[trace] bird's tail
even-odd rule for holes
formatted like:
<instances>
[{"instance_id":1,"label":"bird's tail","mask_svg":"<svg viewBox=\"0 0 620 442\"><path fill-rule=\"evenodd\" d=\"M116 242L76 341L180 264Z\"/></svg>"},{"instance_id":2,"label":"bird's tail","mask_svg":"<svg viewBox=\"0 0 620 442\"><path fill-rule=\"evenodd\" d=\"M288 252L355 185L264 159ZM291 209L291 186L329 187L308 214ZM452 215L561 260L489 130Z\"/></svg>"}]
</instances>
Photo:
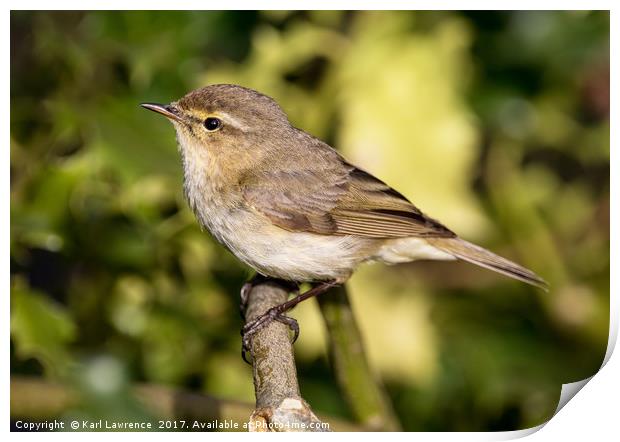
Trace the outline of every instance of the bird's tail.
<instances>
[{"instance_id":1,"label":"bird's tail","mask_svg":"<svg viewBox=\"0 0 620 442\"><path fill-rule=\"evenodd\" d=\"M501 257L481 247L456 237L454 238L425 238L431 245L458 258L503 274L516 279L541 288L547 291L549 286L546 281L533 272L507 259Z\"/></svg>"}]
</instances>

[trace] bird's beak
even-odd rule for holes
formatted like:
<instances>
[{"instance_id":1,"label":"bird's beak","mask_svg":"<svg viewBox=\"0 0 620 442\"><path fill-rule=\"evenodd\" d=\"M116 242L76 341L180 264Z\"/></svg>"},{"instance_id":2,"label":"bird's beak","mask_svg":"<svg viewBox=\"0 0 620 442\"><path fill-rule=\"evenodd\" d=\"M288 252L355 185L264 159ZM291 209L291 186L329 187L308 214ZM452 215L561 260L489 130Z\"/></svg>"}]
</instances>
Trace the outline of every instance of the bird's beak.
<instances>
[{"instance_id":1,"label":"bird's beak","mask_svg":"<svg viewBox=\"0 0 620 442\"><path fill-rule=\"evenodd\" d=\"M167 105L154 103L141 103L140 105L144 108L161 114L170 119L175 120L179 122L184 122L181 114L177 108L171 105Z\"/></svg>"}]
</instances>

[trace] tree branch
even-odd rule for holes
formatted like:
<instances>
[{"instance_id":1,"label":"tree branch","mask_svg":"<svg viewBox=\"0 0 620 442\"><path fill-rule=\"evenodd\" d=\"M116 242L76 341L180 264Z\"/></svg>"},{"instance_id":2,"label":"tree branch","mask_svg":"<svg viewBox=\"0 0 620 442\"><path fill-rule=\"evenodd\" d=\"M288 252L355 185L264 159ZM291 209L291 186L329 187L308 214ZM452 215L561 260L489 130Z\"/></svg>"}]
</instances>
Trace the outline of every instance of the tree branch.
<instances>
[{"instance_id":1,"label":"tree branch","mask_svg":"<svg viewBox=\"0 0 620 442\"><path fill-rule=\"evenodd\" d=\"M292 345L288 327L276 320L254 334L250 351L253 363L253 374L256 398L256 408L250 417L250 431L329 431L329 427L320 421L300 394ZM254 284L246 308L246 321L250 322L274 307L288 300L288 289L274 280L265 280Z\"/></svg>"},{"instance_id":2,"label":"tree branch","mask_svg":"<svg viewBox=\"0 0 620 442\"><path fill-rule=\"evenodd\" d=\"M371 371L366 358L362 339L351 308L345 286L340 286L333 289L323 296L317 298L328 330L330 359L336 379L343 393L356 420L364 426L374 430L393 431L401 431L400 425L382 385Z\"/></svg>"}]
</instances>

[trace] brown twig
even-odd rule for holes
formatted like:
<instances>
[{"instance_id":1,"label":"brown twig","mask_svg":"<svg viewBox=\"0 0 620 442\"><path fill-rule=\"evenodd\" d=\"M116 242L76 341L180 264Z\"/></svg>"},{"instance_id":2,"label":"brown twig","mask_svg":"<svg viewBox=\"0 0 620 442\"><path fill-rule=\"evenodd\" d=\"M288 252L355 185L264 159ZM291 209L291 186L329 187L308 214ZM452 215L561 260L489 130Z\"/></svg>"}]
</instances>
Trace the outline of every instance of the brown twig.
<instances>
[{"instance_id":1,"label":"brown twig","mask_svg":"<svg viewBox=\"0 0 620 442\"><path fill-rule=\"evenodd\" d=\"M250 431L329 431L329 427L320 421L300 394L292 345L288 327L280 322L274 321L253 336L250 350L253 366L253 374L256 398L256 408L250 417ZM245 314L247 323L254 320L271 308L287 301L289 291L275 280L265 280L254 284L247 303Z\"/></svg>"}]
</instances>

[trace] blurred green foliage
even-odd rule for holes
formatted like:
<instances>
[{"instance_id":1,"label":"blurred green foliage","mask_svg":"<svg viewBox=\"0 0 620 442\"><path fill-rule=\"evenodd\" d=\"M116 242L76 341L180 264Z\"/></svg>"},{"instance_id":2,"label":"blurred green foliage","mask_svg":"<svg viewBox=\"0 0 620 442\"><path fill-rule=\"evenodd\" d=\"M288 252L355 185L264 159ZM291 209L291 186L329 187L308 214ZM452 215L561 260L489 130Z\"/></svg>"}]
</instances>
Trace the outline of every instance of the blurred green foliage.
<instances>
[{"instance_id":1,"label":"blurred green foliage","mask_svg":"<svg viewBox=\"0 0 620 442\"><path fill-rule=\"evenodd\" d=\"M609 14L605 12L11 12L11 372L56 378L89 392L89 403L71 413L78 416L143 416L126 395L126 384L143 380L252 402L251 370L241 361L237 291L250 272L198 227L183 199L180 167L171 126L137 106L142 101L169 102L197 87L216 82L239 83L275 97L295 124L336 146L353 161L391 183L423 209L469 239L526 264L551 281L548 294L464 263L418 263L393 267L365 266L351 280L352 299L374 368L383 376L405 430L506 430L535 426L552 416L562 384L590 376L600 367L607 343L609 312ZM295 310L303 331L296 348L302 393L318 412L349 417L329 370L322 322L313 300Z\"/></svg>"}]
</instances>

